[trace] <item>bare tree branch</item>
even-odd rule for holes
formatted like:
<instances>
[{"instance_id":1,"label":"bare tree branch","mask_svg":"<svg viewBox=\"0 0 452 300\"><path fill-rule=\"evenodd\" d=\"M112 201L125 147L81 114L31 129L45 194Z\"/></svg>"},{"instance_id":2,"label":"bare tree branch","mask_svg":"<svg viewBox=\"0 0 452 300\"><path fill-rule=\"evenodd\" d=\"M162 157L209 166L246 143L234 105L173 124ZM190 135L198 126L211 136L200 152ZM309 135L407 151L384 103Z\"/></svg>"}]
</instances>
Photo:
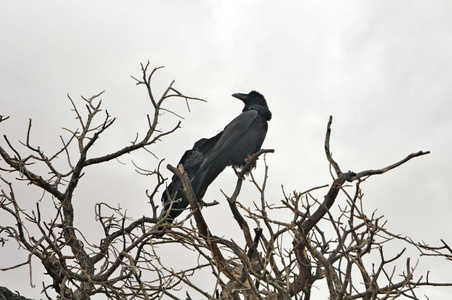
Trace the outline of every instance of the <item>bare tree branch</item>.
<instances>
[{"instance_id":1,"label":"bare tree branch","mask_svg":"<svg viewBox=\"0 0 452 300\"><path fill-rule=\"evenodd\" d=\"M141 65L141 77L133 79L146 89L146 95L152 106L146 117L148 126L143 133L133 136L130 143L103 155L93 157L91 149L100 143L100 137L108 130L112 130L115 119L103 107L101 97L104 92L78 101L68 98L79 127L74 129L63 128L70 136L60 138L62 144L52 153L33 143L32 120L28 124L25 141L16 146L6 135L0 148L0 209L6 217L0 226L0 244L16 243L27 255L26 260L8 265L6 260L0 267L5 272L28 265L32 287L31 269L36 259L42 264L50 281L42 283L42 291L48 299L89 299L96 294L111 299L180 299L182 294L188 299L292 299L316 299L325 295L317 295L324 285L330 299L418 299L416 292L420 286L451 287L452 283L431 281L428 274L418 275L416 260L426 257L452 262L452 250L447 241L441 239L439 245L430 245L393 232L386 227L386 220L375 212L367 213L360 183L373 175L383 174L429 152L418 151L386 167L347 173L333 157L330 144L332 117L328 119L324 148L333 178L331 183L289 193L282 189L282 200L272 199L267 195L269 171L265 154L275 152L264 148L247 159L244 167L238 172L235 185L221 190L227 199L232 216L239 226L230 229L231 236L214 235L214 226L203 216L218 201L211 201L201 209L185 170L166 165L168 169L182 180L184 192L190 204L189 214L168 225L165 237L157 237L165 216L157 216L161 190L167 180L160 171L164 159L154 160L151 166L139 166L132 160L137 176L147 176L156 183L143 191L144 213L135 217L119 206L100 201L93 203L96 223L101 233L93 240L86 228L78 227L75 220L80 214L76 190L83 181L86 167L104 163L141 149L150 153L153 145L180 128L179 119L168 129L158 128L162 115L180 117L178 113L167 108L168 101L183 98L189 111L189 102L205 100L184 95L174 87L174 81L170 82L160 95L156 94L152 85L156 75L163 67L151 68L148 62ZM14 193L25 184L39 188L43 195L30 208L21 193ZM245 174L258 193L255 199L249 196L245 205L240 201ZM263 153L263 178L259 181L251 171ZM183 266L169 258L167 253L175 253L184 259ZM230 238L237 229L244 238L237 241ZM399 248L395 254L387 248L396 242ZM408 257L408 249L417 251L418 257ZM227 188L232 190L230 197L224 193ZM9 118L0 115L0 123Z\"/></svg>"}]
</instances>

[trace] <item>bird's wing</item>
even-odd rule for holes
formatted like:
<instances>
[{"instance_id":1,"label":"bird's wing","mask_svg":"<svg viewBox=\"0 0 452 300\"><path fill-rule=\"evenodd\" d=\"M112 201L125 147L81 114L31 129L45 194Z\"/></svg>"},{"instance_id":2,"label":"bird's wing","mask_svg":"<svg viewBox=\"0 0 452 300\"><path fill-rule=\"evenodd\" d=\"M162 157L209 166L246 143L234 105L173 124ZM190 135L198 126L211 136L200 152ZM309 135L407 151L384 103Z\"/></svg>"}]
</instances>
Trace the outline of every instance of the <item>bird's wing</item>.
<instances>
[{"instance_id":1,"label":"bird's wing","mask_svg":"<svg viewBox=\"0 0 452 300\"><path fill-rule=\"evenodd\" d=\"M178 165L182 164L183 165L185 170L187 171L199 165L203 161L203 157L202 153L197 150L199 149L192 149L186 151L180 161Z\"/></svg>"},{"instance_id":2,"label":"bird's wing","mask_svg":"<svg viewBox=\"0 0 452 300\"><path fill-rule=\"evenodd\" d=\"M196 196L201 200L207 188L215 178L226 166L230 162L226 161L220 162L216 161L217 157L222 155L226 151L234 146L242 135L247 131L258 115L257 111L251 110L242 113L230 122L225 128L220 137L211 150L207 153L205 155L203 162L196 172L193 177L192 183Z\"/></svg>"},{"instance_id":3,"label":"bird's wing","mask_svg":"<svg viewBox=\"0 0 452 300\"><path fill-rule=\"evenodd\" d=\"M254 121L258 115L258 112L255 110L249 110L242 113L234 119L226 126L220 139L215 145L212 150L213 153L218 153L224 150L229 148L235 144L239 137L245 133Z\"/></svg>"},{"instance_id":4,"label":"bird's wing","mask_svg":"<svg viewBox=\"0 0 452 300\"><path fill-rule=\"evenodd\" d=\"M215 136L211 138L204 138L197 141L194 145L192 149L186 151L180 160L178 164L179 166L181 163L186 171L192 170L198 166L203 162L205 156L214 146L216 142L221 138L222 131Z\"/></svg>"},{"instance_id":5,"label":"bird's wing","mask_svg":"<svg viewBox=\"0 0 452 300\"><path fill-rule=\"evenodd\" d=\"M223 133L223 130L216 135L215 136L208 139L204 138L199 140L195 143L194 148L197 148L199 151L200 152L204 154L204 155L210 152L215 145L220 139Z\"/></svg>"}]
</instances>

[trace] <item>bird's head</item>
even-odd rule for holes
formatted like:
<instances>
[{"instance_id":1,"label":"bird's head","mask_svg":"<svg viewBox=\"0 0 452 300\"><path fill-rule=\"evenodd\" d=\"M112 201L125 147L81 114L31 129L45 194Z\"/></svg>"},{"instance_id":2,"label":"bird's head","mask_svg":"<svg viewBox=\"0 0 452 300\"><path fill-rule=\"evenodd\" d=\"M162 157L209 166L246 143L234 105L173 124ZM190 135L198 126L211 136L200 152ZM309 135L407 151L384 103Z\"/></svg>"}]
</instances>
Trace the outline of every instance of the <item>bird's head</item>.
<instances>
[{"instance_id":1,"label":"bird's head","mask_svg":"<svg viewBox=\"0 0 452 300\"><path fill-rule=\"evenodd\" d=\"M236 93L232 95L234 97L239 99L243 101L245 105L243 111L252 110L256 110L261 114L268 120L272 119L271 118L271 112L269 111L267 103L263 95L256 91L251 91L251 92L247 94L241 93Z\"/></svg>"}]
</instances>

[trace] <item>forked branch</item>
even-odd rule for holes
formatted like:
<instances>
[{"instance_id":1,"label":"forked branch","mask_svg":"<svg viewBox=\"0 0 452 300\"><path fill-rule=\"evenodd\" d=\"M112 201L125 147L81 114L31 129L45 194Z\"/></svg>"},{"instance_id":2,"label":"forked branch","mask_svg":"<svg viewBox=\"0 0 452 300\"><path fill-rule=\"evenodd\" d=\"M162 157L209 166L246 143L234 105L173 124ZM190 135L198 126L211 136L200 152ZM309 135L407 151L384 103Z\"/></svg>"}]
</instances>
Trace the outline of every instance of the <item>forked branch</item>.
<instances>
[{"instance_id":1,"label":"forked branch","mask_svg":"<svg viewBox=\"0 0 452 300\"><path fill-rule=\"evenodd\" d=\"M356 173L351 171L343 173L338 163L333 158L330 149L330 141L332 120L332 116L330 116L328 121L324 147L326 156L330 164L336 172L337 178L333 182L328 192L325 196L324 200L317 210L302 224L302 230L305 235L321 220L334 203L338 193L346 181L350 182L358 180L364 177L368 177L373 175L382 174L403 164L412 158L431 153L428 151L424 152L420 151L416 153L412 153L402 160L384 168L376 170L367 170Z\"/></svg>"}]
</instances>

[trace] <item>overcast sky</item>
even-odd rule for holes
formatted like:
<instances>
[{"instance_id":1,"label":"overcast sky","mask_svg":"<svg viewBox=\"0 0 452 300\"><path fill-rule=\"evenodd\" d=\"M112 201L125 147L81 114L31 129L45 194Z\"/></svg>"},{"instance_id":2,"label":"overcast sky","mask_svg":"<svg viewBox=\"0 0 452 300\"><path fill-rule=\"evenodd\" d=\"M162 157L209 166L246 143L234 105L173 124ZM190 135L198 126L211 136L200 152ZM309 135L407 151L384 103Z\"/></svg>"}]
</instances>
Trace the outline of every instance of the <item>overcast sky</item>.
<instances>
[{"instance_id":1,"label":"overcast sky","mask_svg":"<svg viewBox=\"0 0 452 300\"><path fill-rule=\"evenodd\" d=\"M63 127L77 127L66 94L77 100L80 95L87 97L104 90L103 106L118 119L110 133L104 136L95 150L98 154L110 152L134 139L136 132L144 133L150 105L142 87L137 87L130 75L140 76L140 63L149 60L152 66L166 66L155 78L156 89L162 89L173 79L178 90L188 95L206 99L208 103L192 103L190 113L182 102L173 106L184 118L181 129L151 150L157 157L175 165L184 151L200 138L213 136L241 111L243 105L230 94L257 90L265 96L273 114L264 148L275 148L275 153L267 157L270 169L268 202L280 203L282 184L287 191L301 191L331 182L323 148L324 135L329 115L333 115L332 152L343 170L359 171L384 167L420 150L431 151L430 155L418 158L387 174L369 179L363 186L368 213L376 209L388 220L387 229L438 245L440 237L452 245L452 183L450 177L452 140L450 132L452 128L452 1L278 1L197 1L39 1L1 1L0 18L0 114L11 116L8 121L1 124L0 131L14 141L25 138L28 119L33 118L34 142L50 150L59 147L59 135L64 134ZM80 204L89 220L76 220L81 223L93 221L93 203L109 198L110 203L120 203L137 219L143 212L144 192L149 186L149 179L136 177L129 156L124 166L116 162L89 172L80 188ZM204 212L218 227L217 235L226 227L218 216L227 210L219 189L232 191L234 174L227 169L210 188L205 196L223 203ZM0 273L0 284L23 292L26 296L39 298L41 287L38 274L35 279L36 289L28 289L27 270ZM450 263L428 266L439 281L452 281ZM132 157L143 166L152 170L159 161L144 151ZM179 120L166 114L162 126L169 128ZM452 296L451 290L434 291L435 299ZM3 258L13 255L0 247ZM36 261L36 273L43 272ZM0 267L6 267L4 258Z\"/></svg>"}]
</instances>

